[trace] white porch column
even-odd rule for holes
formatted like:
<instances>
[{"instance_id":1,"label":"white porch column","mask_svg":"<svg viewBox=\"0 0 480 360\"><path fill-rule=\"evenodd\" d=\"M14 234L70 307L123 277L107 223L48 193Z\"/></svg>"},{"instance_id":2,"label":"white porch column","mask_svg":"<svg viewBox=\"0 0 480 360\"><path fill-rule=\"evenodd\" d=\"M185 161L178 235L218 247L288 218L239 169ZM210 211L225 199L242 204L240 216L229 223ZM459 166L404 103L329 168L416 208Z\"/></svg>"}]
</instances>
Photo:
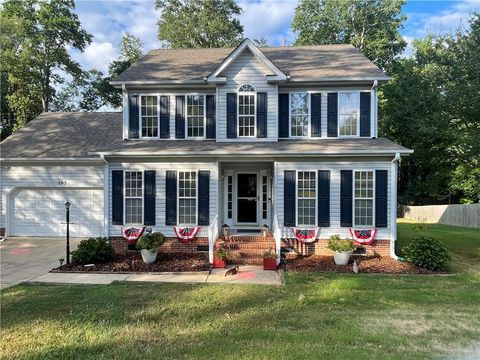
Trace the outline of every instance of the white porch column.
<instances>
[{"instance_id":1,"label":"white porch column","mask_svg":"<svg viewBox=\"0 0 480 360\"><path fill-rule=\"evenodd\" d=\"M390 210L390 231L391 229L390 238L390 253L391 257L397 260L398 257L395 253L395 245L397 237L397 225L396 221L397 213L397 192L398 170L398 163L400 159L400 154L396 153L395 157L391 163L391 179Z\"/></svg>"}]
</instances>

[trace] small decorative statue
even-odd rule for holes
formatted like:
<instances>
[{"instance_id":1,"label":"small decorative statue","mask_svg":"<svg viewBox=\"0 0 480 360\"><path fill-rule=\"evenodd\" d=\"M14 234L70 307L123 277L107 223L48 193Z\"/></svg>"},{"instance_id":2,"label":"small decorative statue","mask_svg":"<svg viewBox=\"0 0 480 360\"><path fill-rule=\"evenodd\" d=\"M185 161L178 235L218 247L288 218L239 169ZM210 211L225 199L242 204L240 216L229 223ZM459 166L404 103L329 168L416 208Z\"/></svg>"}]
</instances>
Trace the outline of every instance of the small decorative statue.
<instances>
[{"instance_id":1,"label":"small decorative statue","mask_svg":"<svg viewBox=\"0 0 480 360\"><path fill-rule=\"evenodd\" d=\"M227 276L232 275L232 276L237 274L239 271L239 266L235 266L233 267L227 271L226 270L225 276Z\"/></svg>"},{"instance_id":2,"label":"small decorative statue","mask_svg":"<svg viewBox=\"0 0 480 360\"><path fill-rule=\"evenodd\" d=\"M358 259L355 259L353 265L353 272L357 274L359 271L359 264L357 260Z\"/></svg>"}]
</instances>

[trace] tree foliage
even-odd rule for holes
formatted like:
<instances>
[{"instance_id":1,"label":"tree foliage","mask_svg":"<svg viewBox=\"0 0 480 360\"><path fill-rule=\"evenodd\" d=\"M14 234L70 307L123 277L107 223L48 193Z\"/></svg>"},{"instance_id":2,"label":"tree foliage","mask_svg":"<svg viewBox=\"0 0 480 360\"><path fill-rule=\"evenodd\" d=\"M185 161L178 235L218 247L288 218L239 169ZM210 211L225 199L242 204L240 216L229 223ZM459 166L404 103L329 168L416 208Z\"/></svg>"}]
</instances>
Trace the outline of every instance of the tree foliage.
<instances>
[{"instance_id":1,"label":"tree foliage","mask_svg":"<svg viewBox=\"0 0 480 360\"><path fill-rule=\"evenodd\" d=\"M236 17L242 13L242 8L233 0L156 0L156 8L162 11L158 23L158 38L166 43L168 47L177 48L202 48L225 47L235 46L242 40L243 34L243 27L240 22Z\"/></svg>"},{"instance_id":2,"label":"tree foliage","mask_svg":"<svg viewBox=\"0 0 480 360\"><path fill-rule=\"evenodd\" d=\"M69 55L69 50L74 49L81 51L91 42L92 36L82 29L78 16L73 11L75 7L73 0L5 0L0 11L1 27L1 35L2 85L6 87L6 92L2 92L2 104L6 103L6 113L14 117L13 122L7 128L14 129L18 128L42 111L49 111L50 103L55 93L55 85L63 82L64 78L60 75L62 71L77 77L81 72L80 65ZM2 109L2 118L4 118L4 109Z\"/></svg>"},{"instance_id":3,"label":"tree foliage","mask_svg":"<svg viewBox=\"0 0 480 360\"><path fill-rule=\"evenodd\" d=\"M436 36L430 35L413 43L414 53L411 58L399 60L392 68L392 81L382 87L380 95L380 131L382 135L415 150L414 154L404 159L401 165L399 192L403 202L416 203L449 202L459 200L463 202L478 202L480 198L480 113L480 56L478 50L480 46L480 14L472 16L470 30L459 29L456 33Z\"/></svg>"},{"instance_id":4,"label":"tree foliage","mask_svg":"<svg viewBox=\"0 0 480 360\"><path fill-rule=\"evenodd\" d=\"M294 45L333 44L341 44L348 43L353 45L382 69L387 69L391 64L394 58L404 50L406 43L399 31L406 16L401 14L402 7L406 1L402 0L300 0L295 12L294 18L291 27L298 35Z\"/></svg>"}]
</instances>

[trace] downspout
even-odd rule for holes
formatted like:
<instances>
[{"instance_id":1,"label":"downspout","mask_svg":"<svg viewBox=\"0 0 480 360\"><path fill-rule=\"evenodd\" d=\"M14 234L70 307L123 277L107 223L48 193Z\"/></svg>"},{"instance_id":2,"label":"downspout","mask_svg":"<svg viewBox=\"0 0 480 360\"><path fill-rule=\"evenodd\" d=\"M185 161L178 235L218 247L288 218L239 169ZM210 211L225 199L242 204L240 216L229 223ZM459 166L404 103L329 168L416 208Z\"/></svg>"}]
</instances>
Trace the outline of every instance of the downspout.
<instances>
[{"instance_id":1,"label":"downspout","mask_svg":"<svg viewBox=\"0 0 480 360\"><path fill-rule=\"evenodd\" d=\"M397 215L397 189L398 165L401 158L400 153L396 153L394 158L391 162L391 207L390 211L391 219L390 221L391 225L391 231L390 236L391 240L390 245L390 256L396 260L405 261L405 259L396 255L395 250L395 245L397 238L397 225L396 221Z\"/></svg>"},{"instance_id":2,"label":"downspout","mask_svg":"<svg viewBox=\"0 0 480 360\"><path fill-rule=\"evenodd\" d=\"M378 80L374 80L373 84L371 88L372 96L371 107L371 111L373 116L371 118L371 137L376 138L378 137L378 84Z\"/></svg>"},{"instance_id":3,"label":"downspout","mask_svg":"<svg viewBox=\"0 0 480 360\"><path fill-rule=\"evenodd\" d=\"M104 164L104 219L103 223L104 227L104 236L109 239L109 167L108 163L105 159L105 156L101 154L100 157Z\"/></svg>"}]
</instances>

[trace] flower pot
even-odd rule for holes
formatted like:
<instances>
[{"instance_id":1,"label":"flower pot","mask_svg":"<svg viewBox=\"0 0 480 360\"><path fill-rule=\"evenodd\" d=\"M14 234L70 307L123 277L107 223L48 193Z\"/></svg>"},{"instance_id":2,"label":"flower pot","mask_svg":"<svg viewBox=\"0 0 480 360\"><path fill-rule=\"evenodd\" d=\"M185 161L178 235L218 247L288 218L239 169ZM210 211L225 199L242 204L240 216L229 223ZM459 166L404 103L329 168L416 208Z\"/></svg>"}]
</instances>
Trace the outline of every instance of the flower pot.
<instances>
[{"instance_id":1,"label":"flower pot","mask_svg":"<svg viewBox=\"0 0 480 360\"><path fill-rule=\"evenodd\" d=\"M334 260L336 265L347 265L349 261L349 259L352 253L352 251L344 252L338 252L334 251Z\"/></svg>"},{"instance_id":2,"label":"flower pot","mask_svg":"<svg viewBox=\"0 0 480 360\"><path fill-rule=\"evenodd\" d=\"M150 264L154 262L155 262L157 256L158 250L146 250L142 249L141 252L142 258L145 264Z\"/></svg>"},{"instance_id":3,"label":"flower pot","mask_svg":"<svg viewBox=\"0 0 480 360\"><path fill-rule=\"evenodd\" d=\"M226 266L226 259L222 259L220 258L214 257L213 262L213 267L216 268L225 268Z\"/></svg>"},{"instance_id":4,"label":"flower pot","mask_svg":"<svg viewBox=\"0 0 480 360\"><path fill-rule=\"evenodd\" d=\"M276 270L277 265L276 262L276 258L264 258L263 261L263 269L266 270Z\"/></svg>"}]
</instances>

